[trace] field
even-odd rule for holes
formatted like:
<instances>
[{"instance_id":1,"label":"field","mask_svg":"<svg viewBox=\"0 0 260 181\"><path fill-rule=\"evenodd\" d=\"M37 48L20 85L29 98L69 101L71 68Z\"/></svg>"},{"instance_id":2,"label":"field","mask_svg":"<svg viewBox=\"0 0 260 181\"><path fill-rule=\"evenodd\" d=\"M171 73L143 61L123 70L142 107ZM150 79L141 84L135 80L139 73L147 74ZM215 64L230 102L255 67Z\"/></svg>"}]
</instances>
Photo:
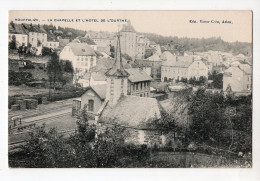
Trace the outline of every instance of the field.
<instances>
[{"instance_id":1,"label":"field","mask_svg":"<svg viewBox=\"0 0 260 181\"><path fill-rule=\"evenodd\" d=\"M45 94L49 92L49 89L41 88L40 89L38 88L29 87L25 86L10 86L9 84L8 89L8 96L22 95L26 95L31 96L41 94Z\"/></svg>"}]
</instances>

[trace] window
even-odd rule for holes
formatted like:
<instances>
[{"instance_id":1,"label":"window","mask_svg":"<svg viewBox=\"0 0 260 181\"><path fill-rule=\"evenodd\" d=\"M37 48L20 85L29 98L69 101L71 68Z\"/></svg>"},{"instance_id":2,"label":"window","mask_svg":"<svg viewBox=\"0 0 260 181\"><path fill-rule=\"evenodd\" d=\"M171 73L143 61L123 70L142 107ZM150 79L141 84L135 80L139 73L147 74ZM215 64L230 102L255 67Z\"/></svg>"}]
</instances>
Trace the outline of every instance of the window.
<instances>
[{"instance_id":1,"label":"window","mask_svg":"<svg viewBox=\"0 0 260 181\"><path fill-rule=\"evenodd\" d=\"M50 46L52 46L52 43L50 43Z\"/></svg>"},{"instance_id":2,"label":"window","mask_svg":"<svg viewBox=\"0 0 260 181\"><path fill-rule=\"evenodd\" d=\"M83 61L83 57L81 57L81 61Z\"/></svg>"},{"instance_id":3,"label":"window","mask_svg":"<svg viewBox=\"0 0 260 181\"><path fill-rule=\"evenodd\" d=\"M9 35L9 40L11 40L11 35Z\"/></svg>"},{"instance_id":4,"label":"window","mask_svg":"<svg viewBox=\"0 0 260 181\"><path fill-rule=\"evenodd\" d=\"M79 57L77 57L78 62L79 61Z\"/></svg>"},{"instance_id":5,"label":"window","mask_svg":"<svg viewBox=\"0 0 260 181\"><path fill-rule=\"evenodd\" d=\"M22 41L25 41L25 37L22 37Z\"/></svg>"},{"instance_id":6,"label":"window","mask_svg":"<svg viewBox=\"0 0 260 181\"><path fill-rule=\"evenodd\" d=\"M91 60L90 65L92 68L93 64L93 60L94 62L93 56L91 56Z\"/></svg>"},{"instance_id":7,"label":"window","mask_svg":"<svg viewBox=\"0 0 260 181\"><path fill-rule=\"evenodd\" d=\"M44 42L44 39L42 39L42 42Z\"/></svg>"},{"instance_id":8,"label":"window","mask_svg":"<svg viewBox=\"0 0 260 181\"><path fill-rule=\"evenodd\" d=\"M32 41L34 41L34 38L32 38Z\"/></svg>"},{"instance_id":9,"label":"window","mask_svg":"<svg viewBox=\"0 0 260 181\"><path fill-rule=\"evenodd\" d=\"M124 79L121 79L121 93L123 93L124 83Z\"/></svg>"},{"instance_id":10,"label":"window","mask_svg":"<svg viewBox=\"0 0 260 181\"><path fill-rule=\"evenodd\" d=\"M142 91L143 85L143 83L140 83L140 88Z\"/></svg>"},{"instance_id":11,"label":"window","mask_svg":"<svg viewBox=\"0 0 260 181\"><path fill-rule=\"evenodd\" d=\"M111 96L115 95L114 94L114 81L115 80L111 79L110 90Z\"/></svg>"},{"instance_id":12,"label":"window","mask_svg":"<svg viewBox=\"0 0 260 181\"><path fill-rule=\"evenodd\" d=\"M89 100L88 103L88 111L89 111L93 112L94 110L94 100Z\"/></svg>"},{"instance_id":13,"label":"window","mask_svg":"<svg viewBox=\"0 0 260 181\"><path fill-rule=\"evenodd\" d=\"M138 83L136 83L136 90L138 90Z\"/></svg>"}]
</instances>

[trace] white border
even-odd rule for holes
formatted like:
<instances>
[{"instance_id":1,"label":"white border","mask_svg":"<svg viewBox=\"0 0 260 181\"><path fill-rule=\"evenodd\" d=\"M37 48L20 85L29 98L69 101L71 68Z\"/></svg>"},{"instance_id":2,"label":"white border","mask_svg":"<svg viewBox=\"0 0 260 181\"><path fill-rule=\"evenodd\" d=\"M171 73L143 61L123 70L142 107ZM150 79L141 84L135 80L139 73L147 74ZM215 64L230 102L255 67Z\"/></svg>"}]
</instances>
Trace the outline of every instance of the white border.
<instances>
[{"instance_id":1,"label":"white border","mask_svg":"<svg viewBox=\"0 0 260 181\"><path fill-rule=\"evenodd\" d=\"M66 0L46 0L42 1L30 0L2 0L0 3L0 22L1 26L0 31L0 83L1 98L0 109L1 113L0 126L0 180L15 180L24 181L35 180L39 181L44 180L90 180L161 180L181 180L185 181L192 180L208 180L212 181L237 180L260 180L260 161L259 157L260 149L259 133L260 127L260 114L258 113L260 96L260 74L258 70L260 70L260 35L260 0L216 0L212 1L200 0L174 0L176 1L162 0L158 1L152 0L131 0L127 1L111 0L94 1L74 0L70 1ZM254 60L253 89L253 103L254 107L253 111L253 169L161 169L9 169L7 163L8 137L7 115L8 83L7 43L8 23L8 10L253 10L253 56Z\"/></svg>"}]
</instances>

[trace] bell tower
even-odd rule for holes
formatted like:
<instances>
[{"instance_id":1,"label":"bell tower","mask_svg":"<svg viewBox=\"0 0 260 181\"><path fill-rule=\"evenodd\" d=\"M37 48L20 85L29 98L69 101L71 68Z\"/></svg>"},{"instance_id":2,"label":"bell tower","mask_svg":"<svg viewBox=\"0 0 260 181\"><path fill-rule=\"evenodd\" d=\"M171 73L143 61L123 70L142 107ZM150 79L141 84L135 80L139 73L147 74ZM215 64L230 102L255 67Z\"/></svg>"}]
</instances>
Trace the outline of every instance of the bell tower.
<instances>
[{"instance_id":1,"label":"bell tower","mask_svg":"<svg viewBox=\"0 0 260 181\"><path fill-rule=\"evenodd\" d=\"M127 86L128 78L129 74L125 71L122 64L122 60L120 42L120 33L118 33L117 36L117 44L115 54L115 63L114 63L112 68L108 70L105 74L107 78L106 98L109 101L108 104L113 105L115 105L118 101L121 96L126 96L127 94Z\"/></svg>"}]
</instances>

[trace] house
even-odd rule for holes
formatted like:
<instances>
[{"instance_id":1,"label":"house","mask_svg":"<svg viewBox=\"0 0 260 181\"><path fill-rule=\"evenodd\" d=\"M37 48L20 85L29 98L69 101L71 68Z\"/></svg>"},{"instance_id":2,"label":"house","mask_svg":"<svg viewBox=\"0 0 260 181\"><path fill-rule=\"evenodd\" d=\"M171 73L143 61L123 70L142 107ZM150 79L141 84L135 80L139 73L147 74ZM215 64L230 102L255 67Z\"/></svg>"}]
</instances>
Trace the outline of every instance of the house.
<instances>
[{"instance_id":1,"label":"house","mask_svg":"<svg viewBox=\"0 0 260 181\"><path fill-rule=\"evenodd\" d=\"M150 83L152 79L146 72L141 69L137 68L132 68L128 69L125 69L125 71L129 74L128 81L128 90L127 94L129 95L133 95L143 97L150 97Z\"/></svg>"},{"instance_id":2,"label":"house","mask_svg":"<svg viewBox=\"0 0 260 181\"><path fill-rule=\"evenodd\" d=\"M143 60L139 59L134 60L136 61L131 61L130 64L132 68L137 68L141 69L146 72L147 75L151 75L151 68L149 64Z\"/></svg>"},{"instance_id":3,"label":"house","mask_svg":"<svg viewBox=\"0 0 260 181\"><path fill-rule=\"evenodd\" d=\"M151 68L151 77L155 79L160 79L161 77L161 71L162 61L158 55L156 54L154 54L154 55L144 60Z\"/></svg>"},{"instance_id":4,"label":"house","mask_svg":"<svg viewBox=\"0 0 260 181\"><path fill-rule=\"evenodd\" d=\"M78 37L77 39L82 43L87 43L92 49L96 51L97 49L97 45L94 41L89 38L83 37Z\"/></svg>"},{"instance_id":5,"label":"house","mask_svg":"<svg viewBox=\"0 0 260 181\"><path fill-rule=\"evenodd\" d=\"M70 43L70 40L68 39L60 39L62 38L58 39L59 43L59 48L62 50L66 45Z\"/></svg>"},{"instance_id":6,"label":"house","mask_svg":"<svg viewBox=\"0 0 260 181\"><path fill-rule=\"evenodd\" d=\"M90 68L96 65L96 54L94 50L86 43L75 43L71 42L64 47L60 54L60 60L67 60L71 61L74 69L77 69L84 72L88 72Z\"/></svg>"},{"instance_id":7,"label":"house","mask_svg":"<svg viewBox=\"0 0 260 181\"><path fill-rule=\"evenodd\" d=\"M157 145L160 146L166 144L166 139L161 130L157 128L157 123L163 121L163 115L166 113L162 107L156 99L148 97L142 97L131 95L127 95L128 85L128 80L127 80L130 75L124 68L122 64L122 60L120 52L120 36L118 36L116 55L116 60L112 68L108 70L105 74L107 78L106 99L102 106L100 108L95 119L96 119L97 123L97 136L102 133L109 127L117 126L122 127L126 129L127 135L125 141L127 143L132 143L137 145L144 144L151 146Z\"/></svg>"},{"instance_id":8,"label":"house","mask_svg":"<svg viewBox=\"0 0 260 181\"><path fill-rule=\"evenodd\" d=\"M59 41L56 36L53 32L53 29L49 29L50 32L49 33L47 37L47 41L44 45L44 47L47 47L53 49L57 49L59 46Z\"/></svg>"},{"instance_id":9,"label":"house","mask_svg":"<svg viewBox=\"0 0 260 181\"><path fill-rule=\"evenodd\" d=\"M232 92L239 93L245 93L249 92L250 93L252 89L252 68L250 65L246 64L237 64L239 65L234 65L230 67L224 71L223 80L223 92L228 91L231 89Z\"/></svg>"},{"instance_id":10,"label":"house","mask_svg":"<svg viewBox=\"0 0 260 181\"><path fill-rule=\"evenodd\" d=\"M160 56L161 60L164 61L171 61L175 59L176 59L176 55L175 57L171 52L168 51L164 51Z\"/></svg>"},{"instance_id":11,"label":"house","mask_svg":"<svg viewBox=\"0 0 260 181\"><path fill-rule=\"evenodd\" d=\"M46 45L47 41L47 33L42 26L38 25L31 25L33 24L27 25L28 24L23 24L24 28L29 32L28 35L28 42L32 47L37 49L36 55L41 55L42 51L42 47Z\"/></svg>"},{"instance_id":12,"label":"house","mask_svg":"<svg viewBox=\"0 0 260 181\"><path fill-rule=\"evenodd\" d=\"M138 59L144 59L145 53L145 37L142 35L137 35L137 42L136 57Z\"/></svg>"},{"instance_id":13,"label":"house","mask_svg":"<svg viewBox=\"0 0 260 181\"><path fill-rule=\"evenodd\" d=\"M83 109L84 105L87 105L87 111L93 114L96 114L100 108L101 106L104 102L106 97L106 84L103 84L99 85L95 85L89 86L85 92L81 96L81 106Z\"/></svg>"},{"instance_id":14,"label":"house","mask_svg":"<svg viewBox=\"0 0 260 181\"><path fill-rule=\"evenodd\" d=\"M104 48L114 44L114 34L112 33L107 32L103 31L97 32L92 31L88 31L84 37L85 38L91 39L97 46L98 48L100 47Z\"/></svg>"},{"instance_id":15,"label":"house","mask_svg":"<svg viewBox=\"0 0 260 181\"><path fill-rule=\"evenodd\" d=\"M163 60L162 64L161 73L161 81L167 82L168 80L172 80L176 77L175 76L174 70L176 69L175 64L176 66L177 57L172 55L170 52L166 51L161 55L162 60Z\"/></svg>"},{"instance_id":16,"label":"house","mask_svg":"<svg viewBox=\"0 0 260 181\"><path fill-rule=\"evenodd\" d=\"M201 78L199 77L204 77L208 78L208 67L200 60L193 60L193 58L191 57L176 57L176 60L169 61L163 62L162 69L162 74L161 81L174 80L181 80L182 78L187 79L193 78L194 77L197 79Z\"/></svg>"},{"instance_id":17,"label":"house","mask_svg":"<svg viewBox=\"0 0 260 181\"><path fill-rule=\"evenodd\" d=\"M214 66L218 66L222 65L223 61L223 58L220 54L214 53L210 54L207 56L207 58L208 62L212 64Z\"/></svg>"},{"instance_id":18,"label":"house","mask_svg":"<svg viewBox=\"0 0 260 181\"><path fill-rule=\"evenodd\" d=\"M23 46L21 45L27 46L28 44L28 35L24 28L22 24L14 24L12 21L8 26L9 30L8 37L8 42L11 42L14 38L14 36L17 44L16 47Z\"/></svg>"}]
</instances>

